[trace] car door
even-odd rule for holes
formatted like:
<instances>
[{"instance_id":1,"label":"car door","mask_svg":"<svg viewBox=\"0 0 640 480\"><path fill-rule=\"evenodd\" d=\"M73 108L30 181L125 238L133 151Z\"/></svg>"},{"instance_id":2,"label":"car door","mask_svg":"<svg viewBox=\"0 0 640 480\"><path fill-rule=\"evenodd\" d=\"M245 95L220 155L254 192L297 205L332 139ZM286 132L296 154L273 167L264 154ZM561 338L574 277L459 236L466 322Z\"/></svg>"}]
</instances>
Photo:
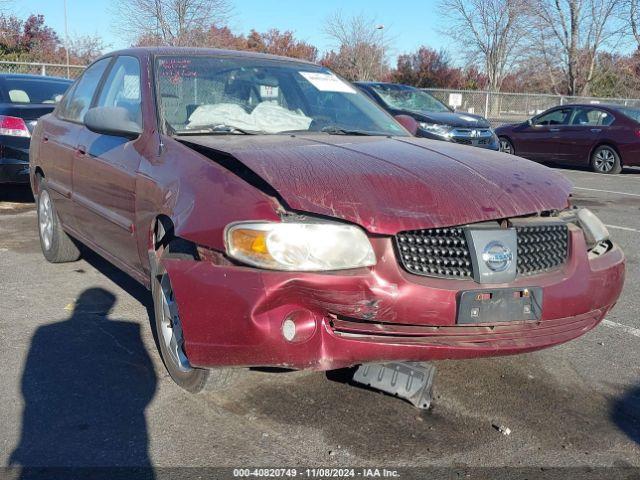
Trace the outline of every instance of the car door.
<instances>
[{"instance_id":1,"label":"car door","mask_svg":"<svg viewBox=\"0 0 640 480\"><path fill-rule=\"evenodd\" d=\"M613 120L613 116L609 113L597 107L583 106L585 107L575 107L568 125L562 127L560 134L557 140L558 160L564 163L588 165L590 154L597 143Z\"/></svg>"},{"instance_id":2,"label":"car door","mask_svg":"<svg viewBox=\"0 0 640 480\"><path fill-rule=\"evenodd\" d=\"M548 111L534 118L528 123L517 128L513 139L515 144L515 148L518 155L538 161L553 161L557 160L557 144L556 142L564 127L568 124L573 109L570 107L560 107Z\"/></svg>"},{"instance_id":3,"label":"car door","mask_svg":"<svg viewBox=\"0 0 640 480\"><path fill-rule=\"evenodd\" d=\"M83 127L81 122L84 114L88 108L98 84L111 59L104 58L89 66L63 99L54 114L48 116L42 123L42 131L39 157L41 161L48 186L54 198L57 212L63 224L76 231L75 210L72 200L72 167L76 152L78 138Z\"/></svg>"},{"instance_id":4,"label":"car door","mask_svg":"<svg viewBox=\"0 0 640 480\"><path fill-rule=\"evenodd\" d=\"M135 216L135 193L136 177L141 158L137 141L118 136L95 133L85 127L80 134L78 148L79 153L75 160L73 170L74 196L79 213L79 220L83 234L99 248L126 266L135 270L140 268L141 263L134 234ZM126 110L130 120L142 127L140 64L137 57L129 56L119 56L113 63L94 102L95 107L116 107Z\"/></svg>"}]
</instances>

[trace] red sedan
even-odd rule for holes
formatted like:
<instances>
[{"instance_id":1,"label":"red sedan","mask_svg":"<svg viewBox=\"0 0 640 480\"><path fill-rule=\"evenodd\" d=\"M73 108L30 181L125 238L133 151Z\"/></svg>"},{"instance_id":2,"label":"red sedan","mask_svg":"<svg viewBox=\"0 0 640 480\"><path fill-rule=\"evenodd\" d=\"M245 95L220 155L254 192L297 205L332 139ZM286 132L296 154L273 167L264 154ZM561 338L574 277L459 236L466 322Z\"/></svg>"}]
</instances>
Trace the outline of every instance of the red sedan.
<instances>
[{"instance_id":1,"label":"red sedan","mask_svg":"<svg viewBox=\"0 0 640 480\"><path fill-rule=\"evenodd\" d=\"M503 126L496 129L496 133L499 137L501 151L538 161L571 165L590 166L595 172L607 174L621 173L623 166L640 166L640 109L613 105L590 105L568 105L552 108L521 124Z\"/></svg>"},{"instance_id":2,"label":"red sedan","mask_svg":"<svg viewBox=\"0 0 640 480\"><path fill-rule=\"evenodd\" d=\"M208 379L222 385L239 366L268 366L325 370L372 362L466 358L527 352L568 341L595 327L618 300L624 280L624 257L601 222L588 210L571 208L569 182L550 169L512 156L414 137L378 106L324 67L291 59L230 51L155 48L125 50L105 56L89 66L51 115L42 118L32 135L30 174L38 206L39 230L43 254L51 263L78 260L80 241L151 289L155 306L155 323L162 357L175 382L194 392Z\"/></svg>"}]
</instances>

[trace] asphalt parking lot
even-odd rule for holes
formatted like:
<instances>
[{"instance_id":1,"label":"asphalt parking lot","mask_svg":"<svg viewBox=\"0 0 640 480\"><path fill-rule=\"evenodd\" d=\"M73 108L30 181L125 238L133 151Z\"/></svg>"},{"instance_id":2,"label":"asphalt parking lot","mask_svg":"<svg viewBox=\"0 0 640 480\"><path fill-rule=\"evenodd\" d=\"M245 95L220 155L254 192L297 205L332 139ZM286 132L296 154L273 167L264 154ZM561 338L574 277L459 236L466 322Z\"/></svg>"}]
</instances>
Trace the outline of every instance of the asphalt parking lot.
<instances>
[{"instance_id":1,"label":"asphalt parking lot","mask_svg":"<svg viewBox=\"0 0 640 480\"><path fill-rule=\"evenodd\" d=\"M479 360L439 362L432 410L422 413L403 401L312 372L283 373L251 371L231 390L190 395L175 386L164 369L155 347L149 324L150 295L144 288L90 252L77 263L53 265L44 261L37 238L35 208L24 190L2 187L0 195L0 360L2 364L0 398L0 464L75 466L332 466L592 466L640 466L640 169L628 169L618 176L601 176L586 171L560 170L575 183L574 202L592 209L602 218L627 255L627 279L622 298L603 324L578 340L544 351L519 356ZM491 424L505 425L512 430L508 437L498 432Z\"/></svg>"}]
</instances>

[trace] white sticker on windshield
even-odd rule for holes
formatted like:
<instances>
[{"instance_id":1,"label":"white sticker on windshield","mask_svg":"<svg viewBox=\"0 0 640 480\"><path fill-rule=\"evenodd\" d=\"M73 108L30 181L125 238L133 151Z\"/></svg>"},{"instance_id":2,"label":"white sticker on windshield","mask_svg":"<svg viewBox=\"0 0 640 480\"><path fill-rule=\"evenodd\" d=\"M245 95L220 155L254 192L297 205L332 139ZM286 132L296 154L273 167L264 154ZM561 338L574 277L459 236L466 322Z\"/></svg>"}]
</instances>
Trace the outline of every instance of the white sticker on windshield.
<instances>
[{"instance_id":1,"label":"white sticker on windshield","mask_svg":"<svg viewBox=\"0 0 640 480\"><path fill-rule=\"evenodd\" d=\"M320 91L348 93L354 94L357 92L350 85L343 81L335 75L331 73L305 72L298 72L317 89Z\"/></svg>"}]
</instances>

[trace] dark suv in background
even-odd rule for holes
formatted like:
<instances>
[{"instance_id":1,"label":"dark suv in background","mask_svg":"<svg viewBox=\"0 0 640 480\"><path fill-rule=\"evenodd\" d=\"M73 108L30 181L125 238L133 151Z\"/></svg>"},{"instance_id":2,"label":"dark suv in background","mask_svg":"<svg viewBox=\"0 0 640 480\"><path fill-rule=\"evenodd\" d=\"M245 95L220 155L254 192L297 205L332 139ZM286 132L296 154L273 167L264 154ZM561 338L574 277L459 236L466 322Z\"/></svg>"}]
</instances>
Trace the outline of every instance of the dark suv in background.
<instances>
[{"instance_id":1,"label":"dark suv in background","mask_svg":"<svg viewBox=\"0 0 640 480\"><path fill-rule=\"evenodd\" d=\"M66 79L34 75L12 74L0 74L0 183L22 183L27 184L29 180L29 146L31 134L38 118L53 111L55 105L62 97L73 81Z\"/></svg>"},{"instance_id":2,"label":"dark suv in background","mask_svg":"<svg viewBox=\"0 0 640 480\"><path fill-rule=\"evenodd\" d=\"M499 150L499 142L488 121L483 117L467 113L457 113L430 94L414 87L399 84L376 82L355 82L354 85L394 116L399 115L407 115L415 119L418 123L418 130L416 136L446 141L495 150Z\"/></svg>"}]
</instances>

